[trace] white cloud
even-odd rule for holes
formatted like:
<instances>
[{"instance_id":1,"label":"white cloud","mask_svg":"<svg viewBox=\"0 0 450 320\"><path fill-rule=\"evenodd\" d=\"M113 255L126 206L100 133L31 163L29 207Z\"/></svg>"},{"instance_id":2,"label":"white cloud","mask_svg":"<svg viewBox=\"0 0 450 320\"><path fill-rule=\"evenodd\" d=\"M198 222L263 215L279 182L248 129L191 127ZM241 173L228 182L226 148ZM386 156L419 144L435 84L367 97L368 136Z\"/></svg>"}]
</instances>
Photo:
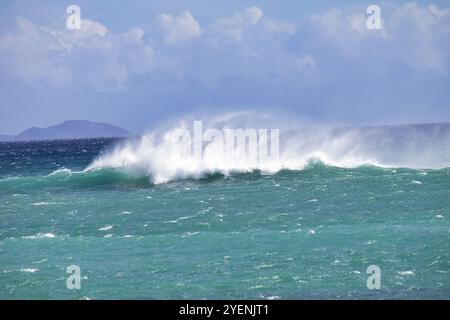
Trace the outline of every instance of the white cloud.
<instances>
[{"instance_id":1,"label":"white cloud","mask_svg":"<svg viewBox=\"0 0 450 320\"><path fill-rule=\"evenodd\" d=\"M70 70L61 59L65 52L65 44L59 41L50 33L43 28L37 26L30 21L22 17L15 18L18 30L17 34L8 34L0 37L0 62L3 68L8 68L21 80L31 85L34 85L41 81L48 83L55 87L62 87L70 81Z\"/></svg>"},{"instance_id":2,"label":"white cloud","mask_svg":"<svg viewBox=\"0 0 450 320\"><path fill-rule=\"evenodd\" d=\"M217 19L203 30L190 12L183 12L178 15L162 14L157 16L148 27L134 28L122 34L112 34L100 23L86 19L82 20L82 30L68 30L62 25L58 27L41 27L24 18L18 18L16 32L0 35L0 70L34 86L42 83L59 88L75 83L80 84L87 83L97 90L111 90L124 89L136 76L157 75L146 80L151 82L158 78L171 78L176 82L195 81L202 86L213 88L230 81L269 83L281 86L287 83L296 83L307 86L313 80L330 79L329 74L334 72L332 80L348 76L348 67L355 63L365 67L357 71L368 75L400 66L407 66L416 72L424 72L442 77L448 73L450 52L450 10L432 6L426 7L411 4L399 6L391 13L383 12L383 31L368 30L365 26L366 16L365 11L358 12L333 9L307 19L300 27L288 22L268 19L260 8L253 7L230 16Z\"/></svg>"},{"instance_id":3,"label":"white cloud","mask_svg":"<svg viewBox=\"0 0 450 320\"><path fill-rule=\"evenodd\" d=\"M138 73L147 72L153 69L153 49L147 45L142 44L143 30L137 28L118 36L108 36L108 29L100 23L86 19L81 20L81 30L69 30L64 27L58 28L43 26L38 26L23 17L17 17L16 22L18 28L16 33L0 36L0 65L25 82L34 86L43 83L58 88L71 84L82 85L85 81L97 90L113 90L122 88L126 85L131 73Z\"/></svg>"},{"instance_id":4,"label":"white cloud","mask_svg":"<svg viewBox=\"0 0 450 320\"><path fill-rule=\"evenodd\" d=\"M448 74L450 58L450 10L441 10L435 6L421 7L413 3L397 8L394 12L390 20L386 22L386 27L389 38L391 51L396 55L397 62L403 61L411 67L420 72L427 72L442 75Z\"/></svg>"},{"instance_id":5,"label":"white cloud","mask_svg":"<svg viewBox=\"0 0 450 320\"><path fill-rule=\"evenodd\" d=\"M132 29L126 33L125 34L124 36L127 40L128 38L130 42L137 44L143 44L143 43L145 32L142 28L134 28Z\"/></svg>"},{"instance_id":6,"label":"white cloud","mask_svg":"<svg viewBox=\"0 0 450 320\"><path fill-rule=\"evenodd\" d=\"M433 5L425 7L413 3L399 6L391 13L382 11L383 25L382 30L368 30L365 25L367 16L362 12L346 12L336 9L330 10L311 18L307 27L312 30L311 41L318 51L332 50L336 53L332 58L337 59L341 56L346 59L355 59L354 62L364 62L371 61L384 62L386 67L406 65L416 72L425 72L437 75L444 75L448 74L450 51L450 9L441 9Z\"/></svg>"},{"instance_id":7,"label":"white cloud","mask_svg":"<svg viewBox=\"0 0 450 320\"><path fill-rule=\"evenodd\" d=\"M231 17L221 18L212 24L211 28L215 35L220 34L233 40L233 41L240 42L243 40L243 35L245 31L254 26L262 19L263 13L261 9L257 7L253 7L248 9L247 9L242 12L238 13Z\"/></svg>"},{"instance_id":8,"label":"white cloud","mask_svg":"<svg viewBox=\"0 0 450 320\"><path fill-rule=\"evenodd\" d=\"M164 35L164 43L169 44L173 44L187 40L193 38L199 37L202 33L199 23L195 20L191 13L186 11L187 12L183 12L178 16L173 16L169 14L162 14L157 16L156 20L159 26L163 29Z\"/></svg>"},{"instance_id":9,"label":"white cloud","mask_svg":"<svg viewBox=\"0 0 450 320\"><path fill-rule=\"evenodd\" d=\"M236 14L235 18L239 19L242 17L243 20L247 20L251 22L250 23L254 25L254 24L258 23L263 16L263 12L260 8L256 7L253 7L245 10L241 13Z\"/></svg>"}]
</instances>

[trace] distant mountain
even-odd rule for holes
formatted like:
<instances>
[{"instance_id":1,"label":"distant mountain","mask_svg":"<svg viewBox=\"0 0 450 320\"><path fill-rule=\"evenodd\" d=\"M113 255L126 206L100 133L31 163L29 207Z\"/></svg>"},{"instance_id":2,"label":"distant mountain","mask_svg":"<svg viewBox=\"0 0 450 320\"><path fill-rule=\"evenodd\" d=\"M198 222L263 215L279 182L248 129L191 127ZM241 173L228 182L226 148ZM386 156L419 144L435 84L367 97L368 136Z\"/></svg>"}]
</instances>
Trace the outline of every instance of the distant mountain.
<instances>
[{"instance_id":1,"label":"distant mountain","mask_svg":"<svg viewBox=\"0 0 450 320\"><path fill-rule=\"evenodd\" d=\"M57 125L44 128L31 127L15 136L6 136L0 135L0 140L5 141L19 141L42 140L73 139L109 137L126 137L132 135L129 131L113 125L105 123L101 123L84 120L70 120Z\"/></svg>"}]
</instances>

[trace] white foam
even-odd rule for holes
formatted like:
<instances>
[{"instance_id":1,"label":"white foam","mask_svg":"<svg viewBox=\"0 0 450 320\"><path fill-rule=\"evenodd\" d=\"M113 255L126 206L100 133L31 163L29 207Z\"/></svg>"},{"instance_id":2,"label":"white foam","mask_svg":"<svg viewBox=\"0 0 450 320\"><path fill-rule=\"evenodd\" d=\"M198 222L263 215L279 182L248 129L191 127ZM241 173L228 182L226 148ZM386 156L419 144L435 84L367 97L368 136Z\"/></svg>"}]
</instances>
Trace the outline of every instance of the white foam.
<instances>
[{"instance_id":1,"label":"white foam","mask_svg":"<svg viewBox=\"0 0 450 320\"><path fill-rule=\"evenodd\" d=\"M62 175L72 175L72 171L69 169L65 168L63 169L59 169L54 171L47 176Z\"/></svg>"},{"instance_id":2,"label":"white foam","mask_svg":"<svg viewBox=\"0 0 450 320\"><path fill-rule=\"evenodd\" d=\"M330 129L323 127L308 128L305 132L301 126L293 128L283 124L271 125L267 124L246 126L241 117L236 119L231 116L224 116L204 121L204 131L208 128L255 128L280 129L280 151L278 159L268 159L262 162L254 161L235 162L225 158L218 150L222 150L222 142L218 139L211 142L203 142L203 159L193 156L181 155L179 143L173 143L178 128L184 128L192 131L192 122L188 121L182 121L168 129L152 131L137 140L133 140L116 147L113 151L105 153L93 161L84 171L89 171L107 168L118 168L125 169L129 172L147 175L153 183L158 184L189 178L202 178L209 174L220 173L227 175L234 172L248 172L259 170L266 174L274 174L284 169L295 170L303 170L314 161L319 161L330 166L349 168L369 165L387 168L392 167L419 167L419 159L415 159L416 151L406 155L402 155L404 162L391 162L387 161L396 150L387 151L383 148L376 150L369 146L359 131L349 129L338 134ZM255 119L258 115L252 114L246 114L246 119ZM191 148L190 144L180 148ZM412 183L421 183L416 180Z\"/></svg>"},{"instance_id":3,"label":"white foam","mask_svg":"<svg viewBox=\"0 0 450 320\"><path fill-rule=\"evenodd\" d=\"M113 225L107 225L98 229L100 231L106 231L110 230L115 226Z\"/></svg>"},{"instance_id":4,"label":"white foam","mask_svg":"<svg viewBox=\"0 0 450 320\"><path fill-rule=\"evenodd\" d=\"M36 268L23 268L19 270L21 271L19 272L34 273L38 271L40 270Z\"/></svg>"},{"instance_id":5,"label":"white foam","mask_svg":"<svg viewBox=\"0 0 450 320\"><path fill-rule=\"evenodd\" d=\"M184 238L185 237L189 237L199 234L199 232L187 232L181 236Z\"/></svg>"},{"instance_id":6,"label":"white foam","mask_svg":"<svg viewBox=\"0 0 450 320\"><path fill-rule=\"evenodd\" d=\"M42 206L49 205L49 203L47 202L37 202L30 204L33 206Z\"/></svg>"},{"instance_id":7,"label":"white foam","mask_svg":"<svg viewBox=\"0 0 450 320\"><path fill-rule=\"evenodd\" d=\"M38 233L38 234L31 236L26 236L22 237L25 239L35 239L50 238L54 238L57 236L52 233Z\"/></svg>"}]
</instances>

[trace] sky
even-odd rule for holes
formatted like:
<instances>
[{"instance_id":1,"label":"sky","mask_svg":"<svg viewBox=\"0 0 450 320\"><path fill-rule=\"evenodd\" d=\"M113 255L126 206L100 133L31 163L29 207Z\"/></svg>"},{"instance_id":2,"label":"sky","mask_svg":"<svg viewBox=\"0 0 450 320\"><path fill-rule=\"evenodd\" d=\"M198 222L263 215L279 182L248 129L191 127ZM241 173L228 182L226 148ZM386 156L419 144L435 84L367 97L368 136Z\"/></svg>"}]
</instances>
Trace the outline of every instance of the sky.
<instances>
[{"instance_id":1,"label":"sky","mask_svg":"<svg viewBox=\"0 0 450 320\"><path fill-rule=\"evenodd\" d=\"M267 112L315 122L342 125L368 125L450 121L450 1L352 1L332 0L298 1L200 0L118 1L87 0L53 1L48 0L14 1L5 0L0 2L0 134L15 134L31 126L45 127L70 119L83 119L113 123L136 133L141 133L164 121L190 114L213 114L244 110ZM368 30L366 8L372 3L381 8L382 26L380 30ZM68 30L66 8L72 4L80 6L82 22L80 30Z\"/></svg>"}]
</instances>

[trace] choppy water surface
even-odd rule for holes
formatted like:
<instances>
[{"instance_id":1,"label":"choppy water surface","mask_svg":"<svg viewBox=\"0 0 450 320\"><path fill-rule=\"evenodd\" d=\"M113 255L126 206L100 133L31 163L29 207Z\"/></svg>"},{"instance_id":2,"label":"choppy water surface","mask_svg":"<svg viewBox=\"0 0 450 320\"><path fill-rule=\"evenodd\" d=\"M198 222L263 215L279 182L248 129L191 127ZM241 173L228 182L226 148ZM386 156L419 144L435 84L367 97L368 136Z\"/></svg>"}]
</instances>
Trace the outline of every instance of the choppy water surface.
<instances>
[{"instance_id":1,"label":"choppy water surface","mask_svg":"<svg viewBox=\"0 0 450 320\"><path fill-rule=\"evenodd\" d=\"M384 168L366 165L349 168L328 165L319 161L310 162L300 170L282 170L268 176L259 171L226 174L213 173L194 179L174 179L166 183L154 184L148 175L120 168L98 168L83 172L101 153L107 154L116 140L96 140L68 141L0 144L0 298L61 298L66 299L95 298L210 298L291 299L314 298L450 298L450 169ZM368 290L366 286L366 267L378 264L382 273L380 290ZM66 286L68 265L80 265L82 275L81 290L69 290Z\"/></svg>"}]
</instances>

